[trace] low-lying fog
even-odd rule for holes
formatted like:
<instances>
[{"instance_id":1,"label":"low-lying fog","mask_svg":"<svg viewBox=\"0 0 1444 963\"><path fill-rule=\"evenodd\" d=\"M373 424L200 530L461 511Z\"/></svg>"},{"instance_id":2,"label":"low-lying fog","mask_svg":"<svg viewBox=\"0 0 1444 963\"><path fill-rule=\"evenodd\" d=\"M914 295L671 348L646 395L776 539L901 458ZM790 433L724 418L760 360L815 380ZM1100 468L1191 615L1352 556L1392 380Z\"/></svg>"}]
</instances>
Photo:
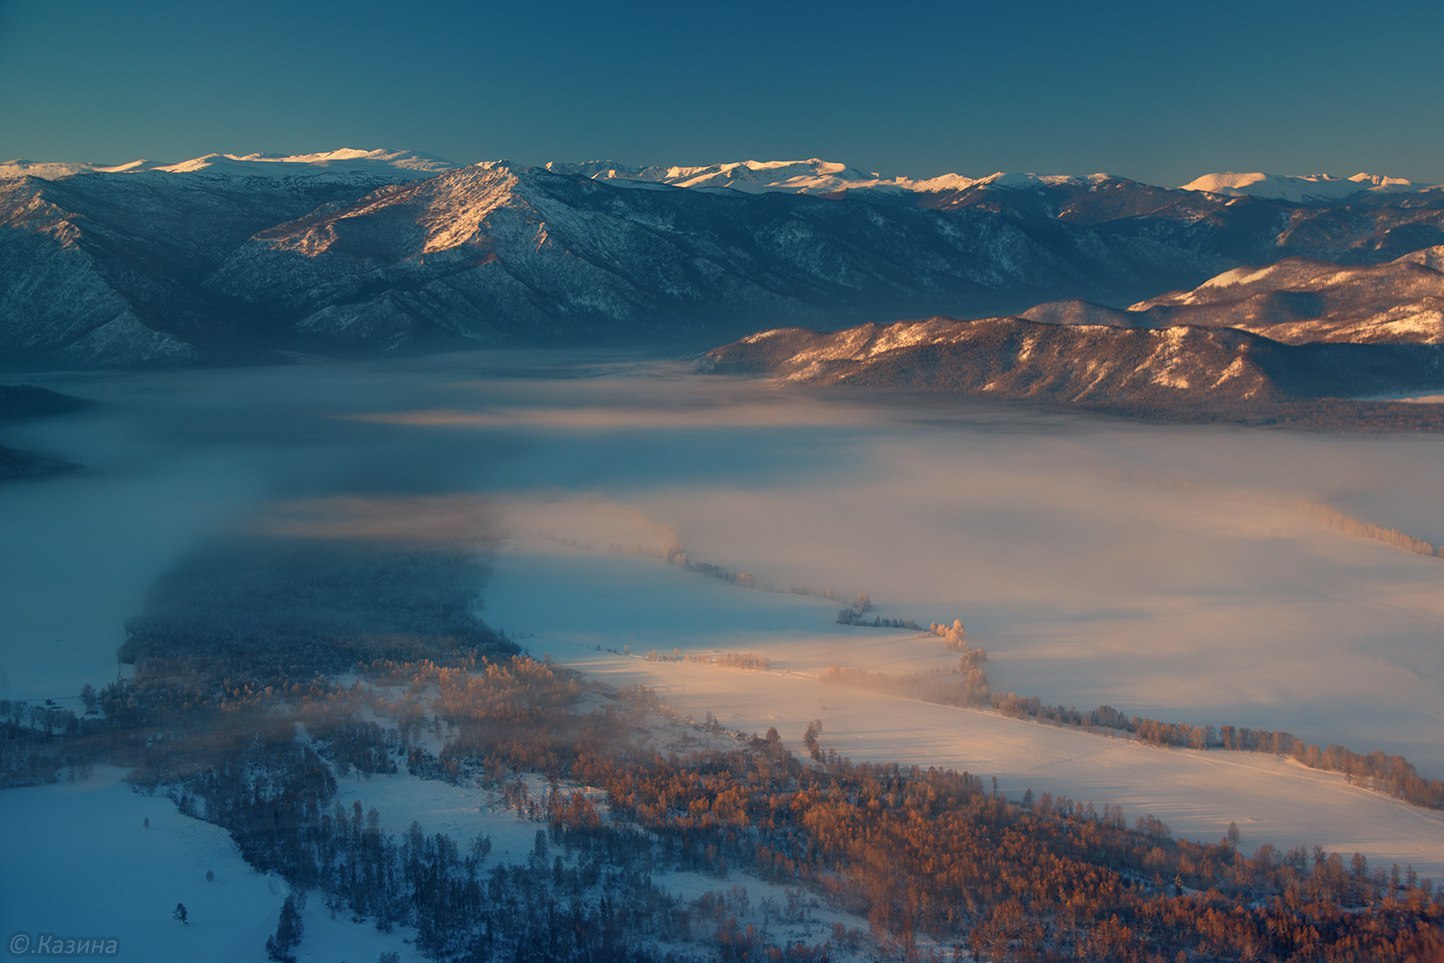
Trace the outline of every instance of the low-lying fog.
<instances>
[{"instance_id":1,"label":"low-lying fog","mask_svg":"<svg viewBox=\"0 0 1444 963\"><path fill-rule=\"evenodd\" d=\"M1432 542L1444 541L1444 438L1422 435L1372 437L1209 427L1149 426L944 400L806 393L761 382L691 374L688 364L539 353L491 353L415 361L139 374L46 375L22 379L106 403L91 412L8 428L0 442L62 455L89 467L73 476L0 486L0 698L72 697L83 682L103 683L117 674L114 652L151 581L201 538L227 526L280 525L297 510L387 535L412 525L451 529L450 512L509 532L664 552L676 543L693 559L751 573L760 582L869 593L881 615L927 622L964 618L971 639L988 650L992 686L1086 708L1105 703L1168 720L1288 729L1311 741L1401 752L1434 777L1444 772L1444 562L1340 530L1319 505ZM557 579L555 606L567 607L569 584Z\"/></svg>"}]
</instances>

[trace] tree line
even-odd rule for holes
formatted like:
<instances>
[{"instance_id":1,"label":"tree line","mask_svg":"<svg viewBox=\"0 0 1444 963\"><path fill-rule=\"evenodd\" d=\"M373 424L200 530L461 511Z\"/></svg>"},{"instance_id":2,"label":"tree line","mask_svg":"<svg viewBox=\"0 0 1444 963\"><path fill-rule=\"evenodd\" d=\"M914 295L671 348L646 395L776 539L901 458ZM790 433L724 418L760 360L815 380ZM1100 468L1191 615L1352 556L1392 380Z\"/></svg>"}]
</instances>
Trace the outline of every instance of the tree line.
<instances>
[{"instance_id":1,"label":"tree line","mask_svg":"<svg viewBox=\"0 0 1444 963\"><path fill-rule=\"evenodd\" d=\"M458 664L383 662L367 669L368 685L318 687L296 684L228 704L232 726L182 726L196 708L147 715L136 780L171 794L181 810L227 827L249 862L320 894L328 909L418 931L418 946L435 959L682 959L675 935L686 934L713 959L824 959L851 944L867 955L941 959L957 949L990 959L1292 959L1402 959L1440 950L1444 902L1408 870L1381 871L1359 856L1261 848L1246 858L1231 837L1209 845L1173 839L1163 824L1051 795L1011 803L970 773L850 762L821 747L821 726L810 727L806 762L793 757L776 732L726 741L715 728L695 750L661 749L654 734L670 723L655 695L643 690L611 692L549 663L515 657ZM335 771L343 759L381 773L438 734L444 743L430 776L504 795L545 829L523 864L493 866L485 838L464 841L414 829L398 838L383 831L375 811L336 807ZM842 932L800 949L740 920L719 897L688 903L668 895L654 877L678 868L709 874L721 882L739 871L807 890L868 921L869 933ZM538 797L524 787L527 772L541 776L549 788ZM397 722L393 730L366 723L380 710ZM328 713L338 719L329 730L312 724ZM296 738L302 720L310 739Z\"/></svg>"},{"instance_id":2,"label":"tree line","mask_svg":"<svg viewBox=\"0 0 1444 963\"><path fill-rule=\"evenodd\" d=\"M252 536L223 537L200 547L162 576L147 594L143 611L128 622L119 658L149 673L246 681L262 687L347 670L357 663L379 660L455 659L469 654L505 655L518 649L485 625L474 614L475 599L487 571L478 553L462 547L396 540Z\"/></svg>"},{"instance_id":3,"label":"tree line","mask_svg":"<svg viewBox=\"0 0 1444 963\"><path fill-rule=\"evenodd\" d=\"M1230 725L1204 725L1165 721L1126 713L1106 704L1090 710L1043 702L1039 698L992 690L986 673L987 651L969 643L961 618L950 623L933 623L929 630L949 647L962 653L956 668L898 676L832 665L818 676L823 681L901 695L942 704L991 708L1001 714L1108 735L1120 735L1158 746L1199 750L1223 750L1268 753L1291 758L1311 768L1342 773L1351 782L1422 807L1444 810L1444 780L1425 777L1404 756L1376 750L1363 754L1336 743L1323 746L1307 742L1286 731Z\"/></svg>"},{"instance_id":4,"label":"tree line","mask_svg":"<svg viewBox=\"0 0 1444 963\"><path fill-rule=\"evenodd\" d=\"M1228 725L1215 726L1162 721L1127 713L1106 705L1086 712L1070 706L1043 704L1039 699L1005 692L992 695L991 706L1006 715L1102 733L1124 734L1153 745L1201 750L1225 750L1266 753L1289 757L1311 768L1343 773L1349 781L1423 807L1444 810L1444 780L1425 777L1401 755L1375 750L1364 755L1340 745L1321 746L1304 741L1287 732Z\"/></svg>"}]
</instances>

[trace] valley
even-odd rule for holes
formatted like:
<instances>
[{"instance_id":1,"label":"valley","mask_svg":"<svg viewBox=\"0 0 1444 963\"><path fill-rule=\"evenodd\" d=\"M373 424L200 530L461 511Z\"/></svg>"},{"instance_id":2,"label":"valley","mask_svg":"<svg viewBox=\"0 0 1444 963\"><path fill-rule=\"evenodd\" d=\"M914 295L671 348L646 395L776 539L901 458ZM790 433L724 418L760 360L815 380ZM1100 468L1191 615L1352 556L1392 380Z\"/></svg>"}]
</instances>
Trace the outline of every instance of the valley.
<instances>
[{"instance_id":1,"label":"valley","mask_svg":"<svg viewBox=\"0 0 1444 963\"><path fill-rule=\"evenodd\" d=\"M1432 542L1441 541L1435 497L1413 483L1436 472L1444 451L1432 436L1346 437L1261 429L1153 427L941 400L903 406L862 393L805 395L760 381L693 374L681 364L501 353L392 364L52 380L55 386L108 402L73 419L30 423L21 437L64 450L91 467L69 479L0 492L17 512L3 602L14 615L3 650L9 697L63 697L113 676L123 621L139 614L141 591L194 545L227 532L266 531L307 539L347 531L405 534L441 530L508 539L481 585L482 618L538 657L593 658L576 644L645 652L755 652L771 660L778 685L808 688L829 664L897 674L951 665L957 658L927 634L834 625L836 610L866 592L879 615L926 624L963 617L972 643L987 649L991 687L1085 709L1106 704L1168 721L1286 730L1312 742L1400 753L1435 778L1444 764L1433 736L1444 719L1435 686L1441 562L1346 529L1318 506ZM664 563L678 549L783 592L750 591ZM81 620L55 601L71 592L69 572L105 589ZM685 712L761 724L721 690L714 706L686 695ZM91 511L63 544L61 510L84 488ZM703 671L691 663L637 664L666 692L668 673ZM207 493L180 516L171 508L180 490ZM1118 801L1084 785L1068 793L1100 804ZM1016 758L997 774L1020 794ZM866 752L927 758L898 743ZM556 551L517 555L509 545L553 545ZM148 547L142 555L117 550L128 539Z\"/></svg>"},{"instance_id":2,"label":"valley","mask_svg":"<svg viewBox=\"0 0 1444 963\"><path fill-rule=\"evenodd\" d=\"M1336 947L1402 948L1436 918L1444 864L1444 725L1439 474L1444 468L1436 247L1398 256L1370 233L1329 224L1361 206L1431 239L1437 189L1370 180L1315 185L1242 180L1172 191L1105 176L888 179L825 162L674 167L454 165L410 152L341 152L297 158L220 155L125 170L13 166L0 190L20 205L8 254L43 273L8 290L26 341L8 356L24 386L0 390L7 551L0 555L0 746L11 814L149 811L168 832L137 908L201 857L235 882L224 911L203 889L192 906L240 953L285 956L303 923L311 950L407 959L492 954L700 959L724 946L738 958L837 959L995 957L1059 920L1055 950L1109 956L1143 947L1250 952L1259 930L1280 933L1299 899ZM948 824L949 905L921 896L925 837ZM139 210L228 210L221 230L186 239L174 223L122 224ZM904 311L961 305L1021 314L878 322ZM1069 865L1029 919L1010 907L1061 865ZM1204 924L1248 897L1254 914L1224 936ZM102 921L129 946L152 940L118 916ZM1139 218L1172 239L1138 253ZM27 292L57 283L74 301L26 302ZM1258 226L1280 217L1296 229L1264 243ZM760 314L818 325L757 331ZM1273 944L1314 951L1307 926ZM970 843L996 834L1026 842L1006 851ZM0 888L25 921L51 917ZM1145 941L1112 929L1120 906ZM1215 233L1203 246L1184 228L1204 219ZM878 873L884 851L914 869ZM36 879L41 849L16 852ZM124 260L146 250L144 281Z\"/></svg>"},{"instance_id":3,"label":"valley","mask_svg":"<svg viewBox=\"0 0 1444 963\"><path fill-rule=\"evenodd\" d=\"M91 3L0 1L0 925L7 961L57 957L169 963L1444 963L1444 128L1437 123L1444 6L1221 3L1127 11L1080 4L502 5Z\"/></svg>"},{"instance_id":4,"label":"valley","mask_svg":"<svg viewBox=\"0 0 1444 963\"><path fill-rule=\"evenodd\" d=\"M1044 302L1085 300L1102 312L1200 284L1223 272L1295 258L1347 267L1362 278L1438 271L1398 260L1444 242L1444 190L1395 178L1331 182L1323 195L1269 189L1271 181L1168 188L1112 175L948 174L919 179L876 174L820 159L702 165L452 163L411 151L345 150L292 156L210 154L173 164L96 165L14 162L0 169L0 368L166 366L287 360L299 356L367 357L500 347L659 346L670 352L703 350L765 327L792 325L825 328L935 316L975 318L1024 312ZM1415 327L1395 317L1367 340L1414 339Z\"/></svg>"}]
</instances>

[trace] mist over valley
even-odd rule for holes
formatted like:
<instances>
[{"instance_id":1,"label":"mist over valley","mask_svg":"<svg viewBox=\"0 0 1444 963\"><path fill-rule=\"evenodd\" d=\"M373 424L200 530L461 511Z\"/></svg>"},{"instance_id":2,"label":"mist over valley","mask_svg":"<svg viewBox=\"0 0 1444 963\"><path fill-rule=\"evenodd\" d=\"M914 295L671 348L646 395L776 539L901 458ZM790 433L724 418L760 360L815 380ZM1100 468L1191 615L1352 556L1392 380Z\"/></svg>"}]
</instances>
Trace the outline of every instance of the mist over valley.
<instances>
[{"instance_id":1,"label":"mist over valley","mask_svg":"<svg viewBox=\"0 0 1444 963\"><path fill-rule=\"evenodd\" d=\"M0 164L0 493L0 817L38 830L11 848L22 871L0 887L0 919L20 936L74 928L75 912L49 904L55 854L123 879L144 852L143 886L85 885L102 931L170 958L196 957L205 919L242 958L517 959L905 959L1404 958L1437 947L1444 910L1444 606L1440 188L1382 176L1207 175L1176 190L1103 174L893 177L821 160L682 165L454 163L413 151L343 150L300 155L210 154L177 164ZM151 933L156 900L177 894L176 931ZM101 813L85 833L59 827Z\"/></svg>"},{"instance_id":2,"label":"mist over valley","mask_svg":"<svg viewBox=\"0 0 1444 963\"><path fill-rule=\"evenodd\" d=\"M692 363L577 354L498 352L382 362L117 375L54 375L30 379L101 403L80 413L9 429L8 438L85 464L62 479L5 486L9 541L3 585L5 698L72 700L81 685L113 679L125 625L165 573L198 547L227 536L264 537L281 553L290 539L446 540L480 554L493 572L475 585L481 619L512 634L534 655L570 660L558 640L656 651L765 652L776 670L820 671L833 664L899 673L948 663L946 649L911 632L850 630L833 624L838 607L865 592L878 613L926 625L961 618L987 655L992 687L1082 708L1106 705L1169 721L1286 730L1310 741L1402 754L1428 771L1444 767L1435 735L1444 715L1438 692L1441 560L1384 542L1368 526L1439 541L1437 493L1425 481L1444 467L1444 449L1434 434L1362 437L1252 428L1159 426L939 398L911 402L858 390L781 390L770 381L695 373ZM841 601L749 591L675 566L676 553L780 590L801 586ZM724 609L688 615L696 583L727 600ZM518 582L549 600L540 610L505 595ZM604 606L585 601L596 583L612 586ZM724 687L709 709L725 720L730 697ZM535 558L515 546L551 546Z\"/></svg>"}]
</instances>

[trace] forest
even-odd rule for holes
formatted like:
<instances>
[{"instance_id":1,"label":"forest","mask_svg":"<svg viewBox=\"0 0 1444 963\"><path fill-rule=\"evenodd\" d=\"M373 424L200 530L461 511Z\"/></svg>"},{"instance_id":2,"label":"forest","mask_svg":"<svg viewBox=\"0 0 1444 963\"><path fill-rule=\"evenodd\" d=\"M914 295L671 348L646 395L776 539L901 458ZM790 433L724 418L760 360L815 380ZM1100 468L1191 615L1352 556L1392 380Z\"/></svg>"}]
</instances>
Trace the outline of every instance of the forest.
<instances>
[{"instance_id":1,"label":"forest","mask_svg":"<svg viewBox=\"0 0 1444 963\"><path fill-rule=\"evenodd\" d=\"M160 578L148 595L143 612L129 621L119 657L152 678L172 665L216 680L262 686L347 670L356 663L387 659L446 659L470 653L489 655L509 654L518 650L474 617L475 589L485 578L485 564L475 549L427 541L234 534L202 545Z\"/></svg>"},{"instance_id":2,"label":"forest","mask_svg":"<svg viewBox=\"0 0 1444 963\"><path fill-rule=\"evenodd\" d=\"M381 928L414 930L417 948L436 960L818 960L841 958L1140 961L1433 959L1444 950L1444 895L1407 867L1371 866L1363 856L1261 846L1247 856L1235 831L1211 844L1175 839L1159 821L1046 794L1008 801L977 774L853 762L828 749L820 722L808 727L800 758L771 730L759 736L675 717L649 689L617 690L519 652L474 615L482 559L459 549L386 540L267 539L218 541L192 554L157 584L124 645L134 675L83 695L83 715L52 705L0 704L0 761L7 786L82 776L91 764L124 764L138 789L170 796L182 812L226 828L251 866L279 874L330 911ZM444 781L536 825L534 844L524 860L496 860L488 836L460 839L421 828L389 834L374 807L339 805L337 780L353 773ZM1196 733L1103 709L1084 715L988 691L985 656L957 622L930 628L960 661L937 680L938 697L989 703L1014 714L1126 732L1133 738L1192 745ZM1202 733L1202 746L1296 752L1276 735L1226 727ZM665 883L680 872L708 880L704 895L681 899ZM286 960L304 936L291 924L272 936L273 959ZM784 888L786 900L753 901L750 884ZM899 684L855 674L850 684ZM1332 747L1318 761L1349 765Z\"/></svg>"},{"instance_id":3,"label":"forest","mask_svg":"<svg viewBox=\"0 0 1444 963\"><path fill-rule=\"evenodd\" d=\"M137 785L171 795L182 811L228 828L253 866L279 872L330 907L383 927L414 926L420 946L436 959L824 959L850 948L878 958L951 959L962 951L997 960L1427 959L1444 947L1444 897L1405 867L1373 867L1361 856L1263 847L1245 857L1234 833L1210 845L1177 840L1155 819L1129 823L1120 810L1046 795L1008 802L973 774L849 762L822 747L820 726L809 729L809 759L797 759L772 731L759 737L673 719L648 691L613 692L551 664L514 656L497 661L375 662L349 687L297 683L265 692L218 694L210 707L153 706L146 729L128 728L107 716L80 719L77 733L47 737L129 762ZM381 831L376 813L335 807L336 775L347 767L382 774L395 768L496 794L542 830L525 865L489 864L487 839L454 839L414 830L397 839ZM722 893L741 874L796 888L867 921L866 931L837 931L807 946L779 945L726 909L671 898L655 877L683 870L709 875ZM693 733L689 751L659 747L656 733L680 728ZM100 694L101 705L135 696L127 682ZM426 735L446 733L440 756L429 753ZM200 713L231 724L186 725ZM527 788L528 773L550 787L538 795ZM364 717L394 719L383 728Z\"/></svg>"}]
</instances>

